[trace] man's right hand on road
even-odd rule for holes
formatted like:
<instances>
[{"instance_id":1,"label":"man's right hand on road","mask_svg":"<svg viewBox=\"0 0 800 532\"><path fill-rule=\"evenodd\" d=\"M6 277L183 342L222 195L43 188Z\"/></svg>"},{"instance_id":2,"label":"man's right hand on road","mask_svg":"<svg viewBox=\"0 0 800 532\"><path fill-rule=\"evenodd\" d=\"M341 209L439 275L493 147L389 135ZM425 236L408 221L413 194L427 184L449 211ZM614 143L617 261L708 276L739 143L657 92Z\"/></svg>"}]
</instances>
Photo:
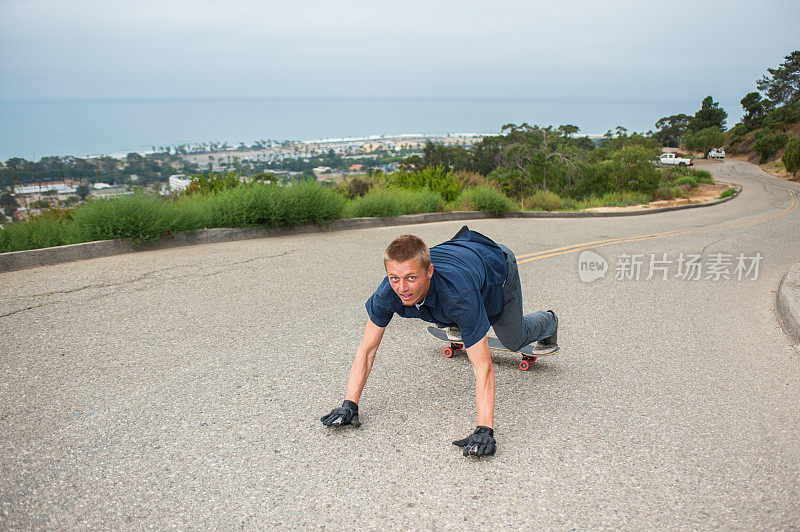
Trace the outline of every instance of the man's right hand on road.
<instances>
[{"instance_id":1,"label":"man's right hand on road","mask_svg":"<svg viewBox=\"0 0 800 532\"><path fill-rule=\"evenodd\" d=\"M330 414L322 417L321 420L324 425L329 426L352 425L358 428L361 424L358 418L358 405L352 401L346 400L343 403L342 407L333 409Z\"/></svg>"}]
</instances>

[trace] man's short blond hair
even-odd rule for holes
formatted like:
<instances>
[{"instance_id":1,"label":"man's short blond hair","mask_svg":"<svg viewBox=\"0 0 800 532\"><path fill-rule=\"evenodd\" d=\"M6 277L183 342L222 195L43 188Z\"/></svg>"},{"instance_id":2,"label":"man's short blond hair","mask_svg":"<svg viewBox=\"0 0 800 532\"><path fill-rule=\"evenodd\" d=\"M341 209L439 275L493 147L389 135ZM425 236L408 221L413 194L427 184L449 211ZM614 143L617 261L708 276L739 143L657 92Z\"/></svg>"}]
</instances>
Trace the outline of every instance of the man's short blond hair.
<instances>
[{"instance_id":1,"label":"man's short blond hair","mask_svg":"<svg viewBox=\"0 0 800 532\"><path fill-rule=\"evenodd\" d=\"M414 235L406 234L395 238L386 249L384 253L384 266L390 261L399 262L405 262L411 260L417 260L426 271L431 265L430 253L428 248L422 239Z\"/></svg>"}]
</instances>

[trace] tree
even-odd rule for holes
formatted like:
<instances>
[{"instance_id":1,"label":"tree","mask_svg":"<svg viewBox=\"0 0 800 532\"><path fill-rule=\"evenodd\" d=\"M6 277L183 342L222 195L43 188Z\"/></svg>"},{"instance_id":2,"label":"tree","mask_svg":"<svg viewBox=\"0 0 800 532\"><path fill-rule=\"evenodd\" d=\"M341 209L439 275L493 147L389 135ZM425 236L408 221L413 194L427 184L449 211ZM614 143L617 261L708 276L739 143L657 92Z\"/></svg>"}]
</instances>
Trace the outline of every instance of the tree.
<instances>
[{"instance_id":1,"label":"tree","mask_svg":"<svg viewBox=\"0 0 800 532\"><path fill-rule=\"evenodd\" d=\"M655 124L658 131L652 136L663 145L669 147L678 147L687 130L692 117L685 114L679 114L659 119Z\"/></svg>"},{"instance_id":2,"label":"tree","mask_svg":"<svg viewBox=\"0 0 800 532\"><path fill-rule=\"evenodd\" d=\"M454 170L471 170L471 153L461 146L453 146L449 147L432 143L428 141L423 151L423 159L425 168L441 167Z\"/></svg>"},{"instance_id":3,"label":"tree","mask_svg":"<svg viewBox=\"0 0 800 532\"><path fill-rule=\"evenodd\" d=\"M570 124L565 124L567 125L562 125L557 128L562 134L566 139L572 135L576 134L580 131L580 127Z\"/></svg>"},{"instance_id":4,"label":"tree","mask_svg":"<svg viewBox=\"0 0 800 532\"><path fill-rule=\"evenodd\" d=\"M800 50L791 53L784 57L785 61L778 66L780 67L773 69L767 69L768 73L756 82L759 90L766 94L768 98L777 104L789 104L795 102L800 101Z\"/></svg>"},{"instance_id":5,"label":"tree","mask_svg":"<svg viewBox=\"0 0 800 532\"><path fill-rule=\"evenodd\" d=\"M749 130L755 129L762 126L764 118L771 103L769 100L763 99L759 93L754 91L747 94L740 102L746 113L743 118L742 121Z\"/></svg>"},{"instance_id":6,"label":"tree","mask_svg":"<svg viewBox=\"0 0 800 532\"><path fill-rule=\"evenodd\" d=\"M795 136L789 138L783 155L782 160L787 171L792 173L795 178L799 169L800 171L800 137L793 137Z\"/></svg>"},{"instance_id":7,"label":"tree","mask_svg":"<svg viewBox=\"0 0 800 532\"><path fill-rule=\"evenodd\" d=\"M507 192L523 199L525 194L531 193L537 188L554 191L560 193L574 186L574 176L578 169L574 161L577 156L574 142L560 135L550 126L543 128L525 123L519 126L512 124L503 125L502 131L507 132L499 157L501 165L515 171L496 174L499 181Z\"/></svg>"},{"instance_id":8,"label":"tree","mask_svg":"<svg viewBox=\"0 0 800 532\"><path fill-rule=\"evenodd\" d=\"M763 120L763 126L773 130L782 129L785 131L788 124L794 123L800 121L800 101L775 108L770 109Z\"/></svg>"},{"instance_id":9,"label":"tree","mask_svg":"<svg viewBox=\"0 0 800 532\"><path fill-rule=\"evenodd\" d=\"M716 127L712 126L701 130L697 132L688 134L685 138L683 143L686 149L701 152L707 157L708 152L713 148L722 146L725 141L725 135Z\"/></svg>"},{"instance_id":10,"label":"tree","mask_svg":"<svg viewBox=\"0 0 800 532\"><path fill-rule=\"evenodd\" d=\"M698 110L690 122L687 129L687 133L695 133L708 128L715 128L719 131L724 131L727 117L727 112L720 108L718 103L714 102L712 96L709 95L702 101L700 110Z\"/></svg>"},{"instance_id":11,"label":"tree","mask_svg":"<svg viewBox=\"0 0 800 532\"><path fill-rule=\"evenodd\" d=\"M126 158L128 165L135 165L133 166L139 165L143 163L145 159L139 154L135 152L131 152L126 155Z\"/></svg>"},{"instance_id":12,"label":"tree","mask_svg":"<svg viewBox=\"0 0 800 532\"><path fill-rule=\"evenodd\" d=\"M487 176L498 166L503 143L505 139L501 136L490 136L484 138L473 147L472 154L472 159L471 170L479 173L482 175Z\"/></svg>"}]
</instances>

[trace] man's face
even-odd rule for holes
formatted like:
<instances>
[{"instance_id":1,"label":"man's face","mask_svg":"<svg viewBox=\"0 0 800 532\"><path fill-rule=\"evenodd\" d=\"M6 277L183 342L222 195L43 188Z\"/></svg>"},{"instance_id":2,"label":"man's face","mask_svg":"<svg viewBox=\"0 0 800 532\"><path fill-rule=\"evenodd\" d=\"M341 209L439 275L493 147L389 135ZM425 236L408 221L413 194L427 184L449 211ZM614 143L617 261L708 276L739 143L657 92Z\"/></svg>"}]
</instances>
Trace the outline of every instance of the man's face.
<instances>
[{"instance_id":1,"label":"man's face","mask_svg":"<svg viewBox=\"0 0 800 532\"><path fill-rule=\"evenodd\" d=\"M404 305L409 306L422 302L426 295L433 273L433 267L432 263L428 269L424 268L420 262L415 260L410 260L403 262L388 261L386 264L387 275L392 288L399 297Z\"/></svg>"}]
</instances>

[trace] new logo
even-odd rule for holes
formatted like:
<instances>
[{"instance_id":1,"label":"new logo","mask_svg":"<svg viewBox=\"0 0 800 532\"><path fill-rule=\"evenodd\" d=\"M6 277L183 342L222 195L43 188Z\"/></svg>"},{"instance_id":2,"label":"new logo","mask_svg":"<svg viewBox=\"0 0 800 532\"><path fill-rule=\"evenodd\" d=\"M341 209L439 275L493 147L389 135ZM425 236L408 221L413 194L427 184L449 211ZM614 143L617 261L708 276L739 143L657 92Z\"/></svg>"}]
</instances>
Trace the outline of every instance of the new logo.
<instances>
[{"instance_id":1,"label":"new logo","mask_svg":"<svg viewBox=\"0 0 800 532\"><path fill-rule=\"evenodd\" d=\"M582 252L579 257L578 264L579 276L582 281L588 283L604 277L608 269L608 264L604 257L595 252L586 250Z\"/></svg>"}]
</instances>

